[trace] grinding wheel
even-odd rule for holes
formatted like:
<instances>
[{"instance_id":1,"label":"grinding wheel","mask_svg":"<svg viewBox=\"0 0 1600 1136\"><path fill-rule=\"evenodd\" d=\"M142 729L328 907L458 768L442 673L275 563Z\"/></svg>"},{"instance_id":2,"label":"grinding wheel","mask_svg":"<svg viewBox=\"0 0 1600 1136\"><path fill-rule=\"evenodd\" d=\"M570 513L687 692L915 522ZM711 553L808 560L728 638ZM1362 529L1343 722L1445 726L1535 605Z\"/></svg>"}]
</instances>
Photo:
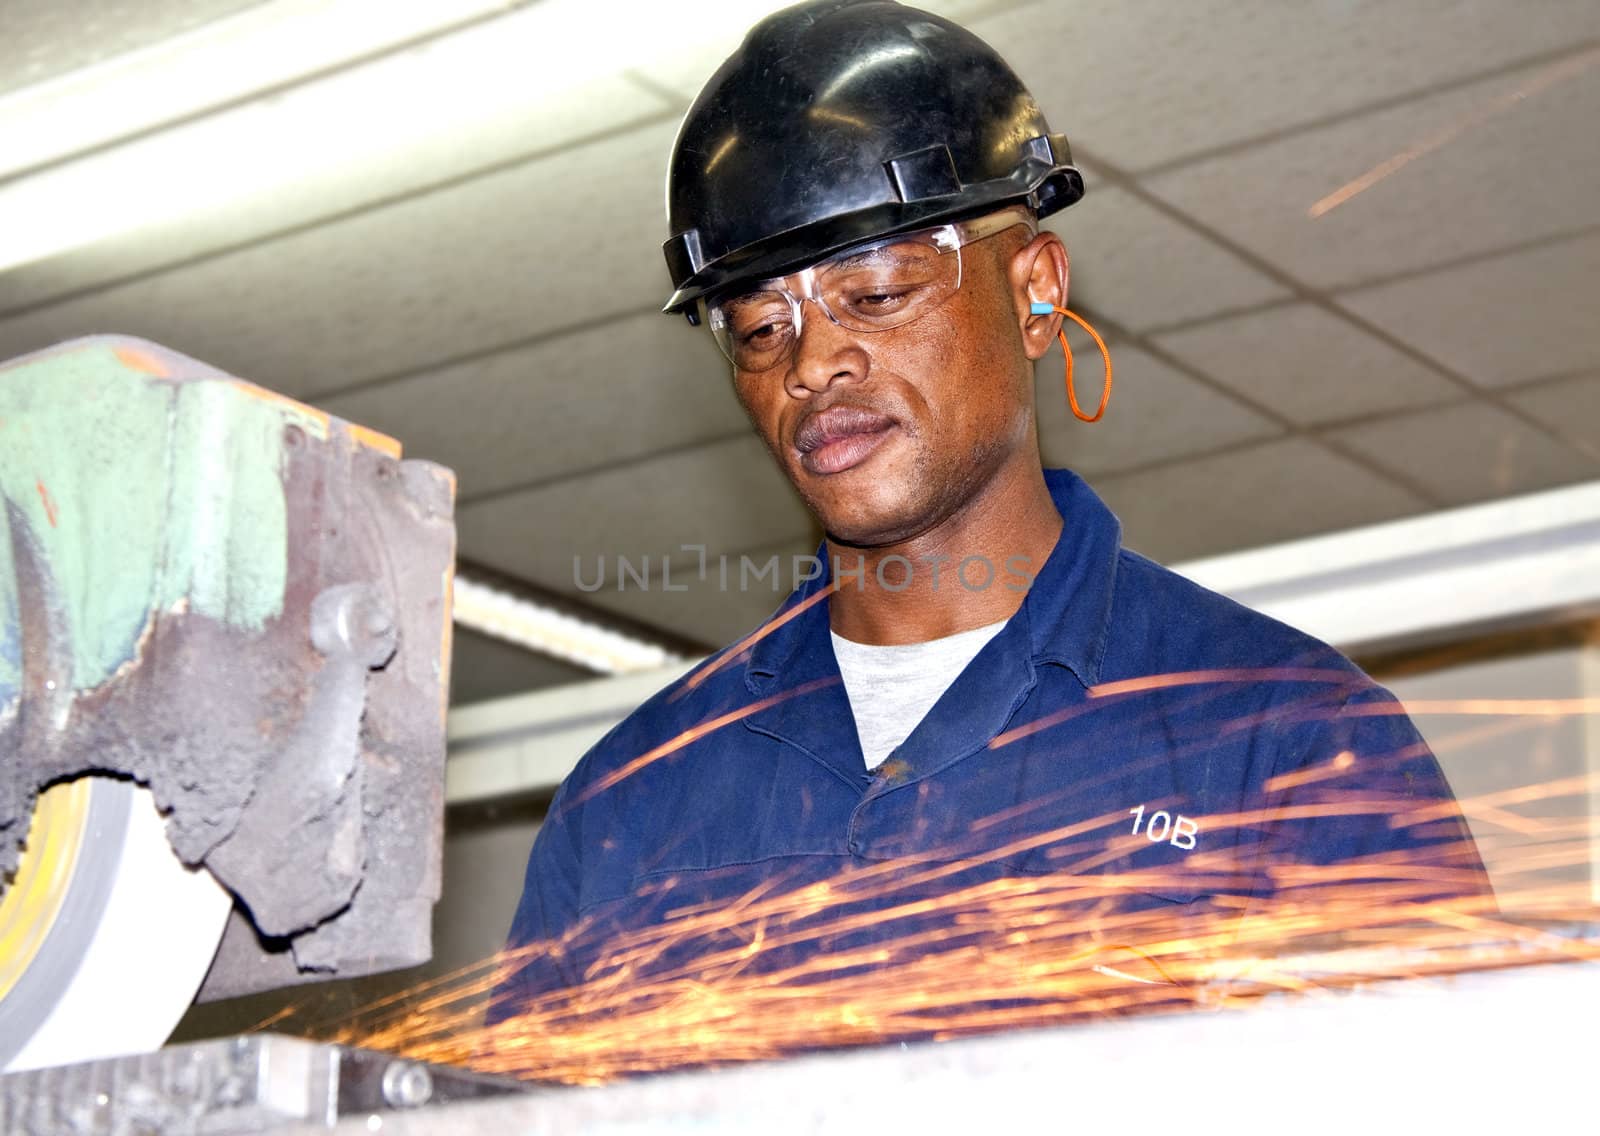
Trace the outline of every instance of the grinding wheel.
<instances>
[{"instance_id":1,"label":"grinding wheel","mask_svg":"<svg viewBox=\"0 0 1600 1136\"><path fill-rule=\"evenodd\" d=\"M91 775L53 786L39 797L19 867L0 890L0 1073L154 1050L164 1042L191 1002L210 965L232 905L230 896L207 871L185 868L168 843L163 822L149 791L129 781Z\"/></svg>"}]
</instances>

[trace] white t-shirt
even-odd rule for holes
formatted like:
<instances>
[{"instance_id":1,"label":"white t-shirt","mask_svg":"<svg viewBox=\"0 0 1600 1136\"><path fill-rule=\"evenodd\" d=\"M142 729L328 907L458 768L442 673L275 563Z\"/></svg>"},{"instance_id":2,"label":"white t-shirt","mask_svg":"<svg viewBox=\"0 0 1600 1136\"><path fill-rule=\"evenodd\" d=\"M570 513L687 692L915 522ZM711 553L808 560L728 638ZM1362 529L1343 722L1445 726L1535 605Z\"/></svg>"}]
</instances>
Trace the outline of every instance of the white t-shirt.
<instances>
[{"instance_id":1,"label":"white t-shirt","mask_svg":"<svg viewBox=\"0 0 1600 1136\"><path fill-rule=\"evenodd\" d=\"M872 645L857 643L831 632L834 651L854 717L867 768L874 769L901 744L986 643L1006 625L1003 621L925 642L900 645Z\"/></svg>"}]
</instances>

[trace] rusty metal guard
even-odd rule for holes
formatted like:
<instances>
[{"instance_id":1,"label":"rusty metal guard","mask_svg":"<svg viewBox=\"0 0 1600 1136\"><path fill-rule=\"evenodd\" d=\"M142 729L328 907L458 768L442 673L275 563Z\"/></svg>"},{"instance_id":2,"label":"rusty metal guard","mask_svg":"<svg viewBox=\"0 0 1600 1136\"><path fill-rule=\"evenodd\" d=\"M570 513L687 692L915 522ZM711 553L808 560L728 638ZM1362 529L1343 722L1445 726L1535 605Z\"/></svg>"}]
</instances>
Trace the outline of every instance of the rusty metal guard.
<instances>
[{"instance_id":1,"label":"rusty metal guard","mask_svg":"<svg viewBox=\"0 0 1600 1136\"><path fill-rule=\"evenodd\" d=\"M445 713L448 682L454 479L444 467L400 459L399 444L147 342L120 336L80 339L0 366L0 876L14 865L39 788L87 772L113 773L148 784L165 811L171 845L187 864L204 864L234 893L237 908L201 997L224 997L317 978L358 975L420 963L430 957L430 911L439 894Z\"/></svg>"}]
</instances>

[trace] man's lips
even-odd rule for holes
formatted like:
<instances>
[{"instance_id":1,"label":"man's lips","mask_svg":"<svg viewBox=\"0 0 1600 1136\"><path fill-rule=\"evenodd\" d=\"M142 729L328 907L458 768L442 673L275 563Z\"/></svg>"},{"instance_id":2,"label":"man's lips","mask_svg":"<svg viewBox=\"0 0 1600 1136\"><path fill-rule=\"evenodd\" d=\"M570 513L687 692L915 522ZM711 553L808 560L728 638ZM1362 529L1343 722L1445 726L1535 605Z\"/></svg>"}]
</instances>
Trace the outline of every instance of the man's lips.
<instances>
[{"instance_id":1,"label":"man's lips","mask_svg":"<svg viewBox=\"0 0 1600 1136\"><path fill-rule=\"evenodd\" d=\"M807 417L796 432L794 444L799 453L802 466L814 474L836 473L850 468L865 460L887 437L896 424L895 420L883 414L860 407L835 406Z\"/></svg>"}]
</instances>

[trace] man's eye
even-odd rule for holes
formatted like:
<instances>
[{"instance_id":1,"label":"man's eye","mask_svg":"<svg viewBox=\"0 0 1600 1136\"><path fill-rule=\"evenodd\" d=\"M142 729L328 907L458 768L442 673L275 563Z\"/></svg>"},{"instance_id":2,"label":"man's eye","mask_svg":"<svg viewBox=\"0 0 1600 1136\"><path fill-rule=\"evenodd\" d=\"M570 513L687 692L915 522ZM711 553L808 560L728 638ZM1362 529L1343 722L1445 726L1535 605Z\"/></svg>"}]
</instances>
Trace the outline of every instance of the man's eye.
<instances>
[{"instance_id":1,"label":"man's eye","mask_svg":"<svg viewBox=\"0 0 1600 1136\"><path fill-rule=\"evenodd\" d=\"M736 329L736 335L740 342L755 346L771 343L783 335L787 327L787 322L774 319L756 325L747 329Z\"/></svg>"},{"instance_id":2,"label":"man's eye","mask_svg":"<svg viewBox=\"0 0 1600 1136\"><path fill-rule=\"evenodd\" d=\"M883 315L898 311L914 300L917 291L916 287L900 287L888 288L881 287L853 294L848 299L846 307L863 316Z\"/></svg>"}]
</instances>

